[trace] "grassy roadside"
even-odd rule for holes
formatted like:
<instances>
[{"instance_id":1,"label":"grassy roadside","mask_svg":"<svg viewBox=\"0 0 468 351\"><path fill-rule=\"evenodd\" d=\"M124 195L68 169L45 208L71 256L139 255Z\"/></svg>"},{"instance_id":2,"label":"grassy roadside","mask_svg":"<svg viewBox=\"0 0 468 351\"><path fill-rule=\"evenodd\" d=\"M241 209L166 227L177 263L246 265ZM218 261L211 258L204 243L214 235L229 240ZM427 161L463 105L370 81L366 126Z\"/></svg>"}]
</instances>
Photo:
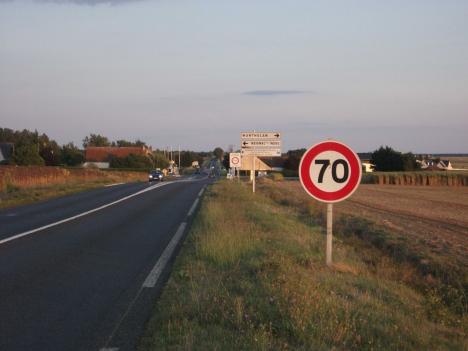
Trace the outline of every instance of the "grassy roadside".
<instances>
[{"instance_id":1,"label":"grassy roadside","mask_svg":"<svg viewBox=\"0 0 468 351\"><path fill-rule=\"evenodd\" d=\"M101 187L109 184L109 180L96 180L98 181L78 182L80 181L61 184L57 184L27 188L22 188L9 186L4 192L0 192L0 209L8 208L23 205L29 204L45 200L59 197L76 193Z\"/></svg>"},{"instance_id":2,"label":"grassy roadside","mask_svg":"<svg viewBox=\"0 0 468 351\"><path fill-rule=\"evenodd\" d=\"M140 350L214 350L256 350L279 349L326 350L333 349L396 350L462 350L466 347L465 334L466 319L455 315L439 301L433 301L405 281L404 273L411 273L411 266L395 266L390 258L386 259L375 248L354 246L347 242L335 240L334 252L335 266L331 270L324 265L324 237L320 228L286 203L282 205L265 194L269 189L260 187L259 192L253 196L246 184L224 181L214 185L207 193L191 231L174 266L172 274L155 308L154 315L141 342ZM370 266L366 257L377 255L382 257ZM436 304L438 315L432 313Z\"/></svg>"}]
</instances>

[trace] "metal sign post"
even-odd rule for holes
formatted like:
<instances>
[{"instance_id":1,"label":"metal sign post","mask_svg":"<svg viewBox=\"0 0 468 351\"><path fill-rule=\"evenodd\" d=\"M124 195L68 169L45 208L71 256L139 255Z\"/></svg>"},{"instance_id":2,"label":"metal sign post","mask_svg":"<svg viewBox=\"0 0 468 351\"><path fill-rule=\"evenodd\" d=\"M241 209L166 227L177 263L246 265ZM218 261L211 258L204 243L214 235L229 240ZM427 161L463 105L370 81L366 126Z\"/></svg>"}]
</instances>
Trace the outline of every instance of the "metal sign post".
<instances>
[{"instance_id":1,"label":"metal sign post","mask_svg":"<svg viewBox=\"0 0 468 351\"><path fill-rule=\"evenodd\" d=\"M315 145L306 151L301 160L299 168L299 174L301 183L305 191L312 197L321 202L327 203L326 245L326 265L332 266L333 216L333 203L342 201L351 196L360 184L362 170L359 158L348 146L339 142L329 140Z\"/></svg>"},{"instance_id":2,"label":"metal sign post","mask_svg":"<svg viewBox=\"0 0 468 351\"><path fill-rule=\"evenodd\" d=\"M255 156L252 156L252 190L254 194L255 192L255 177L256 179L255 174Z\"/></svg>"},{"instance_id":3,"label":"metal sign post","mask_svg":"<svg viewBox=\"0 0 468 351\"><path fill-rule=\"evenodd\" d=\"M327 223L326 244L326 263L329 267L332 263L332 244L333 236L332 232L333 220L333 204L328 202L327 207Z\"/></svg>"}]
</instances>

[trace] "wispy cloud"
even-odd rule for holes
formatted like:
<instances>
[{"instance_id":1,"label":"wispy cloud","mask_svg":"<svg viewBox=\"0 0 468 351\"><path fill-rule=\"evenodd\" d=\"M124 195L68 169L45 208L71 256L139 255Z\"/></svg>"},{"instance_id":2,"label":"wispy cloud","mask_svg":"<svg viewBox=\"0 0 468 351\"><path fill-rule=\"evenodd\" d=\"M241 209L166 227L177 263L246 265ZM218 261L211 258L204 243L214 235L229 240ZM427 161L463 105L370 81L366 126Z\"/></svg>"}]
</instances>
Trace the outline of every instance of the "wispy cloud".
<instances>
[{"instance_id":1,"label":"wispy cloud","mask_svg":"<svg viewBox=\"0 0 468 351\"><path fill-rule=\"evenodd\" d=\"M243 95L256 96L271 96L290 95L307 94L311 92L307 91L297 90L254 90L252 91L248 91L243 93Z\"/></svg>"}]
</instances>

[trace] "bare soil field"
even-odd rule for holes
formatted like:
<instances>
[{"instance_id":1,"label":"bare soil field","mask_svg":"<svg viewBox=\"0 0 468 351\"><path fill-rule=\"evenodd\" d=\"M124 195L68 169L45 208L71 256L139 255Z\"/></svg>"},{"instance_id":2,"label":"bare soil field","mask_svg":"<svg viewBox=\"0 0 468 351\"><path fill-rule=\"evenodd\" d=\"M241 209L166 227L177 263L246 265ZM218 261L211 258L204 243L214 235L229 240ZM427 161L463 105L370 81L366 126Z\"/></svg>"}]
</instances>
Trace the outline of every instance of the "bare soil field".
<instances>
[{"instance_id":1,"label":"bare soil field","mask_svg":"<svg viewBox=\"0 0 468 351\"><path fill-rule=\"evenodd\" d=\"M390 231L408 239L408 244L415 247L419 246L430 251L433 255L451 258L468 268L468 188L464 187L420 186L403 186L363 184L349 199L334 205L336 215L344 214L366 219ZM299 182L293 181L289 182L277 182L278 186L307 201L308 200Z\"/></svg>"},{"instance_id":2,"label":"bare soil field","mask_svg":"<svg viewBox=\"0 0 468 351\"><path fill-rule=\"evenodd\" d=\"M417 242L426 246L436 255L453 255L468 267L468 189L464 187L457 188L451 187L407 187L372 185L362 185L352 197L342 203L338 203L335 207L338 213L344 213L368 219L393 231L398 232Z\"/></svg>"},{"instance_id":3,"label":"bare soil field","mask_svg":"<svg viewBox=\"0 0 468 351\"><path fill-rule=\"evenodd\" d=\"M453 168L463 169L467 169L468 171L468 157L465 157L459 156L457 157L441 157L444 159L448 159L451 163Z\"/></svg>"}]
</instances>

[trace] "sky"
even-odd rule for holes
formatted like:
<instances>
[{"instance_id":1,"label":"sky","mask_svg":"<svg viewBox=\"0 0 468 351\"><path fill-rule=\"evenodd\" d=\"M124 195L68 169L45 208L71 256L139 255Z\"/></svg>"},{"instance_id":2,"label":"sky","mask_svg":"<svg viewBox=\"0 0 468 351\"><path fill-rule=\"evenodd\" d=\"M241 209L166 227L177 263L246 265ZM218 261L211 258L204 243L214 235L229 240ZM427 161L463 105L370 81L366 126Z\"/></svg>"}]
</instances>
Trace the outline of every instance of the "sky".
<instances>
[{"instance_id":1,"label":"sky","mask_svg":"<svg viewBox=\"0 0 468 351\"><path fill-rule=\"evenodd\" d=\"M79 146L86 135L99 133L111 139L143 140L156 148L171 146L194 150L212 150L215 146L239 148L239 132L252 131L282 131L283 150L307 147L329 138L345 142L357 152L372 151L382 145L388 145L400 151L422 153L468 153L468 0L443 0L361 0L288 0L0 0L0 127L37 130L62 143L73 141Z\"/></svg>"}]
</instances>

